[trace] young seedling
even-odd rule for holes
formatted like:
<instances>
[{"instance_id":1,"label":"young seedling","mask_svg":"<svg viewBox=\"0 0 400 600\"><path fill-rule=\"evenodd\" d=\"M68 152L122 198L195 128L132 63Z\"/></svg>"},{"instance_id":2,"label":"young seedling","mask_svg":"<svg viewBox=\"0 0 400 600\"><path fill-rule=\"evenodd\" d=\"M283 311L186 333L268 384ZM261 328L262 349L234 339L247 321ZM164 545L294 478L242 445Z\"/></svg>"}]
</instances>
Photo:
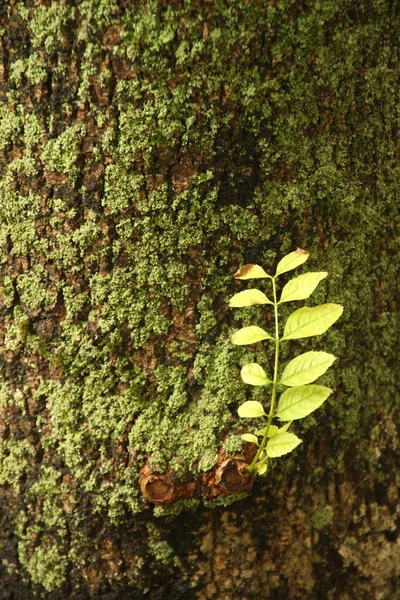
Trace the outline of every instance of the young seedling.
<instances>
[{"instance_id":1,"label":"young seedling","mask_svg":"<svg viewBox=\"0 0 400 600\"><path fill-rule=\"evenodd\" d=\"M249 289L235 294L230 300L229 307L246 307L256 305L271 305L274 309L275 335L271 335L263 329L257 326L244 327L233 334L232 343L236 345L248 345L264 340L271 340L275 345L275 354L273 378L269 378L263 368L257 363L245 364L241 370L241 379L248 384L258 386L272 386L271 397L268 415L259 401L246 401L239 407L238 412L240 419L266 417L266 425L262 429L240 436L246 441L258 445L258 450L249 468L249 472L261 475L267 473L268 459L282 456L294 450L302 442L295 434L288 431L292 421L304 418L322 405L332 392L328 387L311 384L331 366L335 359L334 355L321 351L309 351L298 356L287 364L279 379L279 352L281 343L287 340L299 339L322 334L341 316L343 309L342 305L330 303L312 307L304 307L294 311L287 319L282 336L280 337L278 307L284 302L307 299L312 293L320 281L327 277L327 272L309 272L291 279L283 288L279 300L277 299L276 280L282 274L292 270L306 262L309 254L303 250L298 249L286 256L279 262L274 276L267 274L260 266L250 264L242 266L233 277L240 280L268 278L272 283L273 301L258 289ZM276 403L278 385L288 387L280 396L277 408ZM273 423L275 418L279 424Z\"/></svg>"}]
</instances>

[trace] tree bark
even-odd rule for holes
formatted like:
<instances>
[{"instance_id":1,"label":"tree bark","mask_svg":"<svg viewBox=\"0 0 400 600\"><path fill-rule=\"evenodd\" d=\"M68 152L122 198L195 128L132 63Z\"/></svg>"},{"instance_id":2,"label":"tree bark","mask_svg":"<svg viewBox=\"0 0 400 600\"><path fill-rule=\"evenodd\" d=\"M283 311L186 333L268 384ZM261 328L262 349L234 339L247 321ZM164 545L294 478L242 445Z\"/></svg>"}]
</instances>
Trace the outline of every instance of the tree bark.
<instances>
[{"instance_id":1,"label":"tree bark","mask_svg":"<svg viewBox=\"0 0 400 600\"><path fill-rule=\"evenodd\" d=\"M229 1L5 0L0 4L0 286L0 395L1 599L90 599L299 599L396 599L400 581L398 408L399 404L399 110L399 5L388 0ZM331 352L338 358L322 382L335 390L322 409L294 427L304 442L292 455L275 460L267 478L249 479L245 468L254 454L254 446L242 443L236 408L247 398L269 403L264 391L244 385L239 376L241 364L256 361L271 373L274 349L266 343L240 348L230 343L231 332L249 323L272 328L274 315L267 309L229 310L227 299L247 286L231 277L240 265L256 262L272 273L277 260L297 247L310 251L309 269L329 271L311 301L344 303L344 316L321 340L291 341L282 353L283 363L310 348Z\"/></svg>"}]
</instances>

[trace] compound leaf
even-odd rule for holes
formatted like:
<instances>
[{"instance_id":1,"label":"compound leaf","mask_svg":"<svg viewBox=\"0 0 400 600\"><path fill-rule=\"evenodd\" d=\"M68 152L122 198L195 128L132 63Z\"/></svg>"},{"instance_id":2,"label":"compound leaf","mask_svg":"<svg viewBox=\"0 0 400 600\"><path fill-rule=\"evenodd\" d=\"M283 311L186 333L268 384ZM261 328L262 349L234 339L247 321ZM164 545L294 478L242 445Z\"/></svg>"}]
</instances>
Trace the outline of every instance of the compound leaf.
<instances>
[{"instance_id":1,"label":"compound leaf","mask_svg":"<svg viewBox=\"0 0 400 600\"><path fill-rule=\"evenodd\" d=\"M327 276L328 272L311 272L300 275L290 281L284 286L279 303L290 301L307 299L310 296L317 286L319 282Z\"/></svg>"},{"instance_id":2,"label":"compound leaf","mask_svg":"<svg viewBox=\"0 0 400 600\"><path fill-rule=\"evenodd\" d=\"M295 434L288 432L283 432L273 436L269 440L266 447L267 455L272 458L278 457L289 453L301 443L301 441Z\"/></svg>"},{"instance_id":3,"label":"compound leaf","mask_svg":"<svg viewBox=\"0 0 400 600\"><path fill-rule=\"evenodd\" d=\"M283 339L298 339L321 334L325 332L341 315L343 311L343 306L338 304L325 304L311 308L304 307L297 310L289 316L285 325Z\"/></svg>"},{"instance_id":4,"label":"compound leaf","mask_svg":"<svg viewBox=\"0 0 400 600\"><path fill-rule=\"evenodd\" d=\"M299 248L295 251L287 255L281 259L277 266L276 272L276 276L286 272L294 269L302 264L307 261L309 254L305 251Z\"/></svg>"},{"instance_id":5,"label":"compound leaf","mask_svg":"<svg viewBox=\"0 0 400 600\"><path fill-rule=\"evenodd\" d=\"M331 388L315 385L293 387L286 390L281 396L278 405L276 417L283 421L290 421L300 419L305 417L321 406L332 392Z\"/></svg>"},{"instance_id":6,"label":"compound leaf","mask_svg":"<svg viewBox=\"0 0 400 600\"><path fill-rule=\"evenodd\" d=\"M327 371L327 369L331 366L335 359L334 355L320 351L309 351L293 359L285 368L283 372L282 377L279 383L289 387L290 386L301 386L311 383Z\"/></svg>"},{"instance_id":7,"label":"compound leaf","mask_svg":"<svg viewBox=\"0 0 400 600\"><path fill-rule=\"evenodd\" d=\"M251 344L267 339L274 339L266 331L261 328L257 326L249 326L241 329L237 331L232 335L231 340L233 344L238 345L246 345Z\"/></svg>"},{"instance_id":8,"label":"compound leaf","mask_svg":"<svg viewBox=\"0 0 400 600\"><path fill-rule=\"evenodd\" d=\"M236 294L230 299L229 304L230 307L246 307L254 305L273 304L267 297L264 293L257 289L249 289L240 292Z\"/></svg>"},{"instance_id":9,"label":"compound leaf","mask_svg":"<svg viewBox=\"0 0 400 600\"><path fill-rule=\"evenodd\" d=\"M241 377L244 382L245 383L256 386L262 386L267 385L273 383L267 376L264 370L259 364L255 363L248 363L242 367L241 372Z\"/></svg>"}]
</instances>

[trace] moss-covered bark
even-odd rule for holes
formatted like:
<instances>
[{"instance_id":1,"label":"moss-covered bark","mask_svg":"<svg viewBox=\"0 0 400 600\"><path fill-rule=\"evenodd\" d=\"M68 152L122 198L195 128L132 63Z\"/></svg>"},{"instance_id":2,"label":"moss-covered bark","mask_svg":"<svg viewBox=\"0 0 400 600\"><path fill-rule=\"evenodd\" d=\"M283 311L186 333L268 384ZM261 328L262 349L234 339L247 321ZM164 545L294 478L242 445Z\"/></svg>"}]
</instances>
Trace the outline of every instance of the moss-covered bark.
<instances>
[{"instance_id":1,"label":"moss-covered bark","mask_svg":"<svg viewBox=\"0 0 400 600\"><path fill-rule=\"evenodd\" d=\"M216 1L184 2L95 0L0 2L0 139L1 341L0 446L2 597L79 598L344 598L394 599L400 576L398 472L399 340L399 50L400 6L388 0ZM327 270L330 276L315 293L315 302L342 302L344 315L322 344L339 358L323 382L336 390L322 411L299 427L304 443L291 457L278 462L267 480L256 484L249 496L230 505L232 497L211 500L201 492L168 508L152 507L140 495L138 475L144 463L185 483L195 482L215 467L219 455L241 450L235 410L243 400L262 396L240 383L239 366L255 359L269 369L273 350L264 346L237 348L228 341L231 331L240 324L257 323L259 312L226 309L227 298L239 288L231 275L241 263L256 262L270 268L275 260L298 246L311 251L310 269ZM304 347L296 341L287 346L291 358Z\"/></svg>"}]
</instances>

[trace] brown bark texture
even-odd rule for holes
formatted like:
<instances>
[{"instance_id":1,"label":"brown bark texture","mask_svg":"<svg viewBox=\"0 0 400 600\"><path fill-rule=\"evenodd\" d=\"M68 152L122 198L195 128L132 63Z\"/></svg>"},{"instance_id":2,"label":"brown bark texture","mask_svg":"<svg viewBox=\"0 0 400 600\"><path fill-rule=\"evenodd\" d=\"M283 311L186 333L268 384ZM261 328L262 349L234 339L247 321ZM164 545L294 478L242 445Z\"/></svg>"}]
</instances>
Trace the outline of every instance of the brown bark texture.
<instances>
[{"instance_id":1,"label":"brown bark texture","mask_svg":"<svg viewBox=\"0 0 400 600\"><path fill-rule=\"evenodd\" d=\"M0 13L0 598L4 600L144 600L391 600L400 599L399 405L400 123L400 4L389 0L1 0ZM259 422L239 420L236 409L247 399L269 404L268 389L245 385L238 374L245 363L259 362L271 377L275 351L268 341L244 347L231 344L231 332L252 323L273 331L273 314L269 306L229 310L227 302L234 293L255 286L270 294L267 281L238 281L232 276L241 265L256 263L272 274L278 259L299 247L311 253L304 271L329 271L307 304L343 303L343 317L321 338L289 341L281 350L282 365L308 349L330 351L338 358L320 381L335 391L320 409L291 428L304 442L291 454L274 460L267 477L250 478L246 469L257 449L239 437ZM288 303L280 308L283 320L295 309Z\"/></svg>"}]
</instances>

